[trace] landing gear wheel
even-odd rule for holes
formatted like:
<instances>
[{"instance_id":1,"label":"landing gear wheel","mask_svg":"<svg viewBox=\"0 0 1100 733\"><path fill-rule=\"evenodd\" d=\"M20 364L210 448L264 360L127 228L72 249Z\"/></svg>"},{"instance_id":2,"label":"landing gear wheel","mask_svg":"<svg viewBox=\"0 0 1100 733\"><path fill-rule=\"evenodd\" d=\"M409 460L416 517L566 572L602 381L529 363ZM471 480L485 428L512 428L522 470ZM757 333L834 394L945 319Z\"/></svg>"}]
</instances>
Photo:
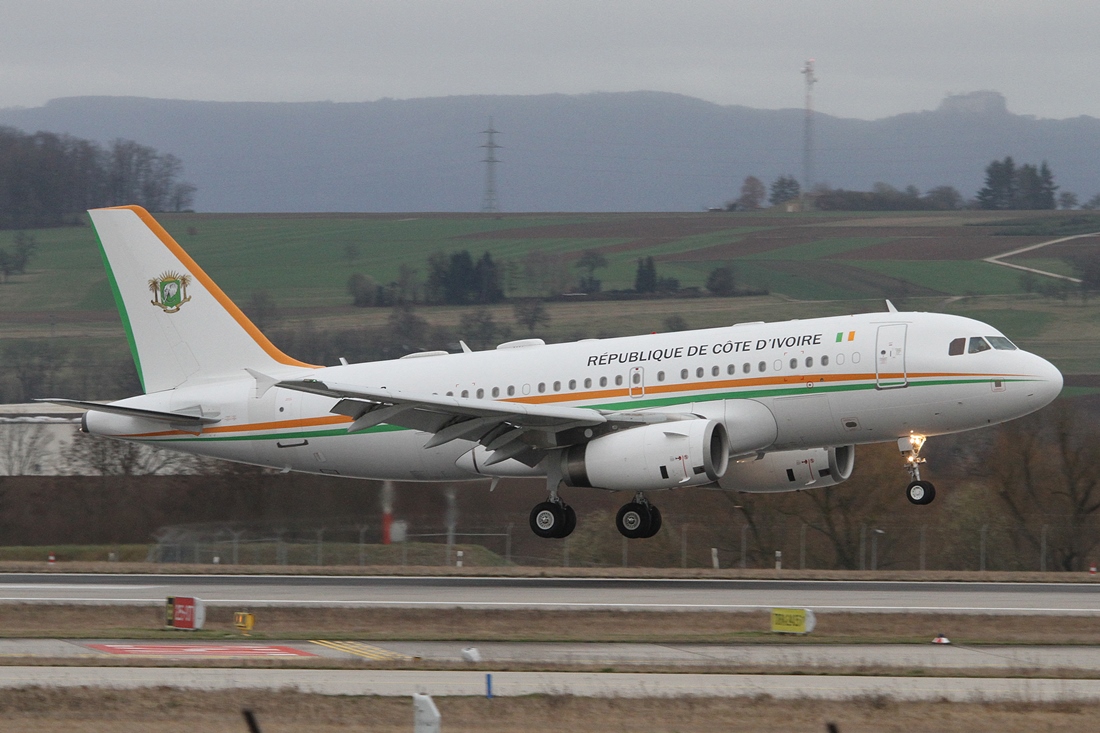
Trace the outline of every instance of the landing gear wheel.
<instances>
[{"instance_id":1,"label":"landing gear wheel","mask_svg":"<svg viewBox=\"0 0 1100 733\"><path fill-rule=\"evenodd\" d=\"M530 514L530 527L537 536L544 538L554 538L559 537L567 525L567 514L562 505L558 503L548 501L535 505Z\"/></svg>"},{"instance_id":2,"label":"landing gear wheel","mask_svg":"<svg viewBox=\"0 0 1100 733\"><path fill-rule=\"evenodd\" d=\"M650 515L650 525L648 531L641 538L650 538L656 535L662 527L662 517L660 511L656 506L651 504L648 507Z\"/></svg>"},{"instance_id":3,"label":"landing gear wheel","mask_svg":"<svg viewBox=\"0 0 1100 733\"><path fill-rule=\"evenodd\" d=\"M570 505L564 505L565 519L561 534L557 535L557 537L562 538L568 537L573 532L576 527L577 521L577 516L575 511Z\"/></svg>"},{"instance_id":4,"label":"landing gear wheel","mask_svg":"<svg viewBox=\"0 0 1100 733\"><path fill-rule=\"evenodd\" d=\"M936 492L933 483L926 481L913 481L907 486L906 493L908 499L912 504L919 505L925 505L929 504L934 500Z\"/></svg>"},{"instance_id":5,"label":"landing gear wheel","mask_svg":"<svg viewBox=\"0 0 1100 733\"><path fill-rule=\"evenodd\" d=\"M623 536L631 539L647 537L651 523L651 512L647 505L637 502L631 502L622 506L616 515L616 527Z\"/></svg>"}]
</instances>

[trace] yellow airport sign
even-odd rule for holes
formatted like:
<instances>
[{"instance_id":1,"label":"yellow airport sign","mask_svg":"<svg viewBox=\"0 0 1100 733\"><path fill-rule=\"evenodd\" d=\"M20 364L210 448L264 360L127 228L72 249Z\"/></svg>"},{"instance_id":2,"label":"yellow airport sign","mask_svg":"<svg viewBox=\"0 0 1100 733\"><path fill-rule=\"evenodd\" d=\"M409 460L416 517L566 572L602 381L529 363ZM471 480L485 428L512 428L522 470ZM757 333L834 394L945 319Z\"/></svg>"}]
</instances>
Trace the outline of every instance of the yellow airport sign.
<instances>
[{"instance_id":1,"label":"yellow airport sign","mask_svg":"<svg viewBox=\"0 0 1100 733\"><path fill-rule=\"evenodd\" d=\"M784 608L773 608L771 612L771 631L775 633L786 633L803 634L812 632L816 624L816 619L812 610L806 609Z\"/></svg>"}]
</instances>

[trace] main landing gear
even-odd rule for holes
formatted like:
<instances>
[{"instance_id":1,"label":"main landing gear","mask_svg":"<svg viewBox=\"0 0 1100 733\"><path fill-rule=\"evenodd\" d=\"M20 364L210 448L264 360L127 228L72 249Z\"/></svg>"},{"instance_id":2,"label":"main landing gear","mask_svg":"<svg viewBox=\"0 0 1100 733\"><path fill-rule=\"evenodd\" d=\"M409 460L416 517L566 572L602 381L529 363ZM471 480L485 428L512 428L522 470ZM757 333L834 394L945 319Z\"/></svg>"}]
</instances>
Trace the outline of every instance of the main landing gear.
<instances>
[{"instance_id":1,"label":"main landing gear","mask_svg":"<svg viewBox=\"0 0 1100 733\"><path fill-rule=\"evenodd\" d=\"M928 505L934 500L936 493L934 485L930 482L921 480L919 466L927 461L919 455L926 440L925 436L913 434L898 439L898 446L900 451L905 459L905 468L909 473L912 480L906 488L906 495L908 500L915 505Z\"/></svg>"},{"instance_id":2,"label":"main landing gear","mask_svg":"<svg viewBox=\"0 0 1100 733\"><path fill-rule=\"evenodd\" d=\"M549 500L536 505L530 513L530 527L536 535L543 538L564 538L571 534L576 526L577 518L575 510L560 499L555 492Z\"/></svg>"},{"instance_id":3,"label":"main landing gear","mask_svg":"<svg viewBox=\"0 0 1100 733\"><path fill-rule=\"evenodd\" d=\"M662 523L661 513L657 507L649 503L642 492L638 492L632 501L622 506L616 515L616 527L623 536L631 539L652 537L660 530Z\"/></svg>"},{"instance_id":4,"label":"main landing gear","mask_svg":"<svg viewBox=\"0 0 1100 733\"><path fill-rule=\"evenodd\" d=\"M559 498L558 491L562 478L559 459L552 456L548 463L547 483L548 499L538 504L530 511L529 522L532 530L538 537L564 539L574 531L577 521L576 511ZM616 517L616 527L623 536L631 539L652 537L661 529L662 519L660 511L647 500L643 492L638 491L633 500L621 507Z\"/></svg>"}]
</instances>

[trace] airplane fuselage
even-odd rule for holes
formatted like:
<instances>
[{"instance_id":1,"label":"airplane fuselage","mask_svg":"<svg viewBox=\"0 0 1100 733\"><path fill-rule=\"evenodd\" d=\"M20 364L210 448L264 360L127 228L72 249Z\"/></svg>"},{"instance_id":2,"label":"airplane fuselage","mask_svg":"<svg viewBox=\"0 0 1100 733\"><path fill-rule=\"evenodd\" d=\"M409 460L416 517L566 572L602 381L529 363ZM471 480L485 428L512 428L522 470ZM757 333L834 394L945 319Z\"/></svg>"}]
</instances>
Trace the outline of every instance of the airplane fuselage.
<instances>
[{"instance_id":1,"label":"airplane fuselage","mask_svg":"<svg viewBox=\"0 0 1100 733\"><path fill-rule=\"evenodd\" d=\"M751 430L774 435L763 450L778 451L892 441L909 434L936 435L983 427L1028 414L1053 399L1061 388L1062 377L1048 361L1015 347L992 327L969 318L933 313L883 312L546 345L523 341L506 348L470 353L415 355L397 360L309 369L286 366L271 379L305 379L473 399L629 411L668 411L721 420L750 401L763 405L770 418L751 420ZM485 469L464 458L476 443L459 439L425 450L430 433L383 424L349 434L352 418L331 412L335 399L262 384L254 375L242 370L238 375L185 383L175 389L131 398L116 404L165 412L200 411L220 418L197 432L129 416L92 412L87 419L91 431L204 455L289 470L365 478L432 481L473 479L491 475L543 475L546 470L510 460ZM731 427L731 445L739 440Z\"/></svg>"}]
</instances>

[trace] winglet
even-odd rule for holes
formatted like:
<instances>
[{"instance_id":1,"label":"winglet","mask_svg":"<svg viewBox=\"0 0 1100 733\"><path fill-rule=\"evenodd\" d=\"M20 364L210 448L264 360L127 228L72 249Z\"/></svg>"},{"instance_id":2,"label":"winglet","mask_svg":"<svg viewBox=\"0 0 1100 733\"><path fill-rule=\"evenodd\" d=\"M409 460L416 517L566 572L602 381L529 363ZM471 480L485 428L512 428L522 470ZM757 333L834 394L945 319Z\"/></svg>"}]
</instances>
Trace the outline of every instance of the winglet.
<instances>
[{"instance_id":1,"label":"winglet","mask_svg":"<svg viewBox=\"0 0 1100 733\"><path fill-rule=\"evenodd\" d=\"M886 299L886 304L889 312L894 312L894 313L898 312L898 310L889 299Z\"/></svg>"}]
</instances>

